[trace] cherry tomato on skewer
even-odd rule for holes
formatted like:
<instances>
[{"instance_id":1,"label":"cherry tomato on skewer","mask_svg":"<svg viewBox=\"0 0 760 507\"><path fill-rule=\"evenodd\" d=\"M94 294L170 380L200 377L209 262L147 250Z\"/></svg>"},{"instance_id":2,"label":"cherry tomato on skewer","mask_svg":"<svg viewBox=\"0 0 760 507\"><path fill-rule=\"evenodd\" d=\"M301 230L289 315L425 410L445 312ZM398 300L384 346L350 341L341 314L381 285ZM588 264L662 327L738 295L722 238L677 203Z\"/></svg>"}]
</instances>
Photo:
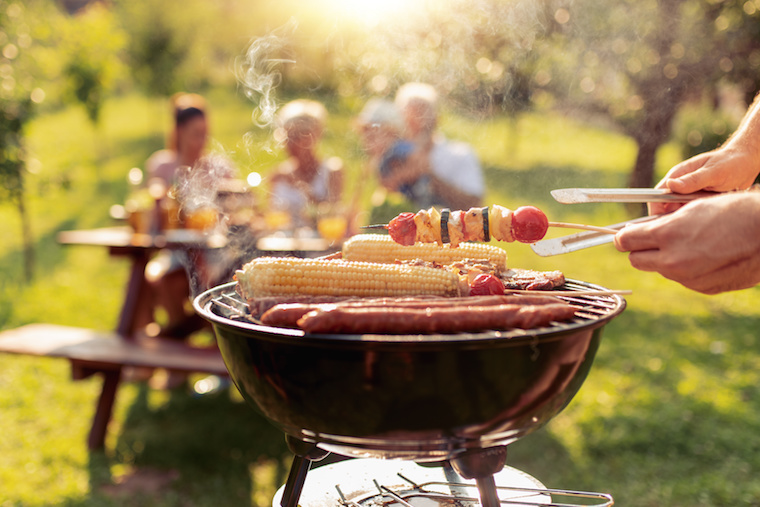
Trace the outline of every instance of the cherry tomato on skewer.
<instances>
[{"instance_id":1,"label":"cherry tomato on skewer","mask_svg":"<svg viewBox=\"0 0 760 507\"><path fill-rule=\"evenodd\" d=\"M414 221L415 214L410 212L403 212L389 222L388 229L390 236L395 242L405 246L410 246L415 244L416 240L416 225Z\"/></svg>"},{"instance_id":2,"label":"cherry tomato on skewer","mask_svg":"<svg viewBox=\"0 0 760 507\"><path fill-rule=\"evenodd\" d=\"M549 222L545 214L539 209L533 206L524 206L516 209L513 214L512 224L513 228L513 234L516 240L525 243L533 243L542 239L548 230Z\"/></svg>"}]
</instances>

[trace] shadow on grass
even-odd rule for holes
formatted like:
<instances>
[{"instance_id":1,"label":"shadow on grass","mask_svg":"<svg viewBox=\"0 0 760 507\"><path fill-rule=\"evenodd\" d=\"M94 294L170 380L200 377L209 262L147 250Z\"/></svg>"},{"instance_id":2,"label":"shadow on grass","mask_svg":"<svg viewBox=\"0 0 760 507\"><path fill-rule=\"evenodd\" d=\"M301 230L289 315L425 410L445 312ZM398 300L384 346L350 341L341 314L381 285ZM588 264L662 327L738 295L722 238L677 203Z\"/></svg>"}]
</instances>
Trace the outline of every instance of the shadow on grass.
<instances>
[{"instance_id":1,"label":"shadow on grass","mask_svg":"<svg viewBox=\"0 0 760 507\"><path fill-rule=\"evenodd\" d=\"M701 317L655 314L630 308L608 326L589 378L569 407L579 441L568 447L558 426L550 425L510 445L507 463L536 477L550 488L610 492L619 505L760 505L760 439L746 437L760 433L760 385L757 381L758 346L757 319L723 310ZM142 388L130 409L112 459L93 453L91 475L93 493L86 505L136 505L135 499L112 500L100 493L101 485L111 480L109 468L122 463L141 468L178 471L178 479L142 505L268 505L275 490L284 482L290 456L281 433L248 406L223 394L197 398L177 391L159 408L150 408L147 388ZM257 463L270 462L276 471L265 485L251 472ZM266 488L265 499L257 502L250 499Z\"/></svg>"},{"instance_id":2,"label":"shadow on grass","mask_svg":"<svg viewBox=\"0 0 760 507\"><path fill-rule=\"evenodd\" d=\"M109 470L113 465L126 464L136 470L146 470L154 476L167 477L166 484L152 492L148 489L138 493L151 498L144 498L140 505L256 505L257 490L262 491L269 502L277 488L284 483L291 456L287 448L283 434L244 402L232 399L228 390L198 397L181 390L173 391L166 403L157 408L150 408L148 387L140 386L138 394L128 413L111 458L99 453L92 453L90 474L92 498L88 499L87 505L113 501L117 505L135 505L136 498L128 494L106 495L106 489L113 480ZM260 467L267 468L264 476L255 470Z\"/></svg>"},{"instance_id":3,"label":"shadow on grass","mask_svg":"<svg viewBox=\"0 0 760 507\"><path fill-rule=\"evenodd\" d=\"M580 408L570 405L579 433L578 451L572 455L556 436L561 430L551 425L511 445L511 464L547 481L549 487L587 489L611 493L620 505L760 505L760 439L746 437L760 433L760 389L757 382L758 338L756 318L722 312L699 318L658 315L629 309L608 327L589 379L595 386L580 389L577 398L597 396L601 384L603 393L600 399L583 401Z\"/></svg>"}]
</instances>

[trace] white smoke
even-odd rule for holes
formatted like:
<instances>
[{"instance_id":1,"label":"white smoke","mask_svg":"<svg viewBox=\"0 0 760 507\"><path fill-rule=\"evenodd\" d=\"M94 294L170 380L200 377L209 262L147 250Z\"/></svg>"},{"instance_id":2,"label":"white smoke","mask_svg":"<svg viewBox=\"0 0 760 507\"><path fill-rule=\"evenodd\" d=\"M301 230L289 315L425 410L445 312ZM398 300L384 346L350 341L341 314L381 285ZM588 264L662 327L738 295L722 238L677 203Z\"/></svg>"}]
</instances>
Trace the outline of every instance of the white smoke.
<instances>
[{"instance_id":1,"label":"white smoke","mask_svg":"<svg viewBox=\"0 0 760 507\"><path fill-rule=\"evenodd\" d=\"M294 60L282 57L282 52L286 48L287 36L297 28L297 22L292 19L284 27L265 36L253 39L243 55L235 59L235 71L238 82L244 93L255 105L252 115L252 122L259 127L266 127L272 124L278 107L274 91L281 81L280 66L285 63L294 63Z\"/></svg>"}]
</instances>

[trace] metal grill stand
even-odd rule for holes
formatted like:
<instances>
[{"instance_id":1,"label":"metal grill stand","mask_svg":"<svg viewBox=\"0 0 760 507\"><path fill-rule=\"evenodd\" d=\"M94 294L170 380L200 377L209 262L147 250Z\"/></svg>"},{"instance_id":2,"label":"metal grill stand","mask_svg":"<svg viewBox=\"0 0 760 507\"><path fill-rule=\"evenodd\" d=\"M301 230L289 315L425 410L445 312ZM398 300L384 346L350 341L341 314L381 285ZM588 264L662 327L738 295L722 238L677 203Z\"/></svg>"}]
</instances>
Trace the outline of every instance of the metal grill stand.
<instances>
[{"instance_id":1,"label":"metal grill stand","mask_svg":"<svg viewBox=\"0 0 760 507\"><path fill-rule=\"evenodd\" d=\"M310 469L313 462L321 460L327 456L329 452L319 448L314 444L310 444L297 439L287 434L286 441L289 448L294 454L294 457L282 497L281 507L297 507L305 481L307 473Z\"/></svg>"},{"instance_id":2,"label":"metal grill stand","mask_svg":"<svg viewBox=\"0 0 760 507\"><path fill-rule=\"evenodd\" d=\"M466 451L451 460L451 465L464 479L475 479L479 493L482 507L499 507L500 503L495 482L493 476L505 467L507 452L507 446L499 446L490 448Z\"/></svg>"}]
</instances>

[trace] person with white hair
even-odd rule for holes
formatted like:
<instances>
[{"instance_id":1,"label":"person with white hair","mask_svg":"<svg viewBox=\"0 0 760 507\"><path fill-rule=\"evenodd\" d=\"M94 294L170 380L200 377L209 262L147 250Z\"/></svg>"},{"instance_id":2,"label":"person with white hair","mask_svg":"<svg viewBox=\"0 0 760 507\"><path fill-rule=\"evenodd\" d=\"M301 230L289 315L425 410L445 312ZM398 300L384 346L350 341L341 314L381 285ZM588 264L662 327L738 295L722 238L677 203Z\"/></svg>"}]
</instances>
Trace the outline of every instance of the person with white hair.
<instances>
[{"instance_id":1,"label":"person with white hair","mask_svg":"<svg viewBox=\"0 0 760 507\"><path fill-rule=\"evenodd\" d=\"M299 99L285 104L277 115L276 122L275 139L283 142L289 157L277 167L270 181L270 202L272 209L285 211L289 214L294 226L314 226L307 210L322 203L339 203L341 198L343 189L343 161L338 157L333 157L323 160L318 153L318 147L321 140L327 117L327 111L321 103L311 100Z\"/></svg>"},{"instance_id":2,"label":"person with white hair","mask_svg":"<svg viewBox=\"0 0 760 507\"><path fill-rule=\"evenodd\" d=\"M376 172L383 187L388 190L400 192L409 201L415 205L424 208L431 206L429 180L426 175L421 176L414 182L408 182L399 177L407 171L407 161L409 157L415 150L415 145L402 137L405 129L404 122L400 112L394 103L390 100L378 98L372 98L366 104L358 116L356 121L363 148L369 157L369 164Z\"/></svg>"},{"instance_id":3,"label":"person with white hair","mask_svg":"<svg viewBox=\"0 0 760 507\"><path fill-rule=\"evenodd\" d=\"M415 144L415 151L409 156L406 171L397 173L397 177L386 183L392 187L399 187L405 184L413 184L422 178L427 178L430 191L431 205L453 209L467 209L481 204L485 191L485 184L482 169L478 158L472 147L463 142L449 140L437 131L438 123L438 94L434 87L425 83L406 83L399 88L394 101L402 114L404 120L406 138Z\"/></svg>"}]
</instances>

